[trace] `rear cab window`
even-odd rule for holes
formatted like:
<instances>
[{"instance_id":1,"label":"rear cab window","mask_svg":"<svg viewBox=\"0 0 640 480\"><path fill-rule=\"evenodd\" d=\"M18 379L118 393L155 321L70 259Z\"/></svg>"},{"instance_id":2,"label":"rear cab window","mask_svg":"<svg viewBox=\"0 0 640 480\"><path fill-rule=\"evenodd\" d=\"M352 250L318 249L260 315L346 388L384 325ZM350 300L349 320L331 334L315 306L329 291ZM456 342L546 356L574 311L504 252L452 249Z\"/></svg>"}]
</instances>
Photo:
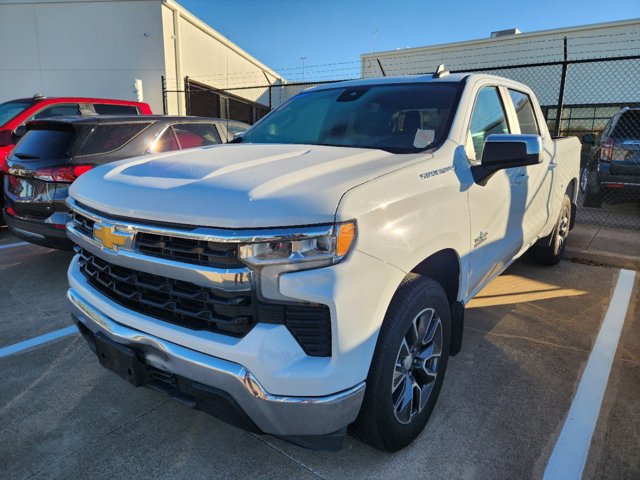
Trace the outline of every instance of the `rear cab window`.
<instances>
[{"instance_id":1,"label":"rear cab window","mask_svg":"<svg viewBox=\"0 0 640 480\"><path fill-rule=\"evenodd\" d=\"M520 127L520 134L526 134L539 135L539 131L533 106L529 95L515 90L509 89L508 91L516 112L517 119Z\"/></svg>"},{"instance_id":2,"label":"rear cab window","mask_svg":"<svg viewBox=\"0 0 640 480\"><path fill-rule=\"evenodd\" d=\"M125 105L109 104L93 104L92 106L97 114L104 115L136 115L140 114L138 108L134 106Z\"/></svg>"}]
</instances>

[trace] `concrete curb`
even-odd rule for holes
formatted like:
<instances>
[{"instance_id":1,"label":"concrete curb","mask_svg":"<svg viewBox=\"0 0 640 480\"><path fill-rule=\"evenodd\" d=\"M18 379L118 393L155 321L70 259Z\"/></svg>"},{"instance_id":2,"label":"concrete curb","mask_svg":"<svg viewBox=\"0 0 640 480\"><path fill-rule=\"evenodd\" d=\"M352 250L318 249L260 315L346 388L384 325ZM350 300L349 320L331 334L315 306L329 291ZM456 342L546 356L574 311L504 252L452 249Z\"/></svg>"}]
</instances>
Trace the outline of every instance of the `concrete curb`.
<instances>
[{"instance_id":1,"label":"concrete curb","mask_svg":"<svg viewBox=\"0 0 640 480\"><path fill-rule=\"evenodd\" d=\"M564 253L565 259L583 261L598 264L640 271L640 258L633 256L612 253L599 251L594 251L576 248L572 248L567 246Z\"/></svg>"}]
</instances>

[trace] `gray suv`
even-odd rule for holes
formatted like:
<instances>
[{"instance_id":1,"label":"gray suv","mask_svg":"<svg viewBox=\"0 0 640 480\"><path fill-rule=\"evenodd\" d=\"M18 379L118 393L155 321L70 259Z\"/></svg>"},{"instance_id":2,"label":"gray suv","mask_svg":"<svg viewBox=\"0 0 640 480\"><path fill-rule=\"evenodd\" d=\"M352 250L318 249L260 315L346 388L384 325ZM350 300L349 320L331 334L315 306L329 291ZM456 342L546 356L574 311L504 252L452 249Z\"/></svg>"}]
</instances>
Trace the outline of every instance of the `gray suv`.
<instances>
[{"instance_id":1,"label":"gray suv","mask_svg":"<svg viewBox=\"0 0 640 480\"><path fill-rule=\"evenodd\" d=\"M640 108L630 108L626 107L611 118L604 129L600 138L597 142L593 134L583 136L584 143L593 145L593 154L581 174L580 187L585 196L585 206L601 208L603 200L631 201L640 199Z\"/></svg>"}]
</instances>

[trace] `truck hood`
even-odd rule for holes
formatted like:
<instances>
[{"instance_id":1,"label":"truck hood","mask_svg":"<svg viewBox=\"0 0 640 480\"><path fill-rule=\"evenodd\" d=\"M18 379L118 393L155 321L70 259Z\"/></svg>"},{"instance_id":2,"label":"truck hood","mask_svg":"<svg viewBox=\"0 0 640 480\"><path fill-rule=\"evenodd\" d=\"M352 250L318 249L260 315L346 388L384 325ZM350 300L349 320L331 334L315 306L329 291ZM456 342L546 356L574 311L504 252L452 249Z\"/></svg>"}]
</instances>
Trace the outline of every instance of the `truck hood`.
<instances>
[{"instance_id":1,"label":"truck hood","mask_svg":"<svg viewBox=\"0 0 640 480\"><path fill-rule=\"evenodd\" d=\"M177 224L230 228L252 228L332 223L340 199L347 190L381 175L432 156L424 153L400 155L374 149L305 145L259 144L228 144L157 155L139 157L99 167L83 175L71 187L70 194L76 201L110 215Z\"/></svg>"}]
</instances>

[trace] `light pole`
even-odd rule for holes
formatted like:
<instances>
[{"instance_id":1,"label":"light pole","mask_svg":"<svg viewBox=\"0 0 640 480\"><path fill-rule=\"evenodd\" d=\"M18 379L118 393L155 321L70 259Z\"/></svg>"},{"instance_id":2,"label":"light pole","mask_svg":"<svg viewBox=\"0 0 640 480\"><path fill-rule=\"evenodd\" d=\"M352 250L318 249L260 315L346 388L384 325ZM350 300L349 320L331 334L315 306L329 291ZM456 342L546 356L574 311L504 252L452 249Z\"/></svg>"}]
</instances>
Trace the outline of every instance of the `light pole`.
<instances>
[{"instance_id":1,"label":"light pole","mask_svg":"<svg viewBox=\"0 0 640 480\"><path fill-rule=\"evenodd\" d=\"M300 58L302 62L302 80L304 83L305 77L305 60L308 58L305 56L301 56Z\"/></svg>"}]
</instances>

